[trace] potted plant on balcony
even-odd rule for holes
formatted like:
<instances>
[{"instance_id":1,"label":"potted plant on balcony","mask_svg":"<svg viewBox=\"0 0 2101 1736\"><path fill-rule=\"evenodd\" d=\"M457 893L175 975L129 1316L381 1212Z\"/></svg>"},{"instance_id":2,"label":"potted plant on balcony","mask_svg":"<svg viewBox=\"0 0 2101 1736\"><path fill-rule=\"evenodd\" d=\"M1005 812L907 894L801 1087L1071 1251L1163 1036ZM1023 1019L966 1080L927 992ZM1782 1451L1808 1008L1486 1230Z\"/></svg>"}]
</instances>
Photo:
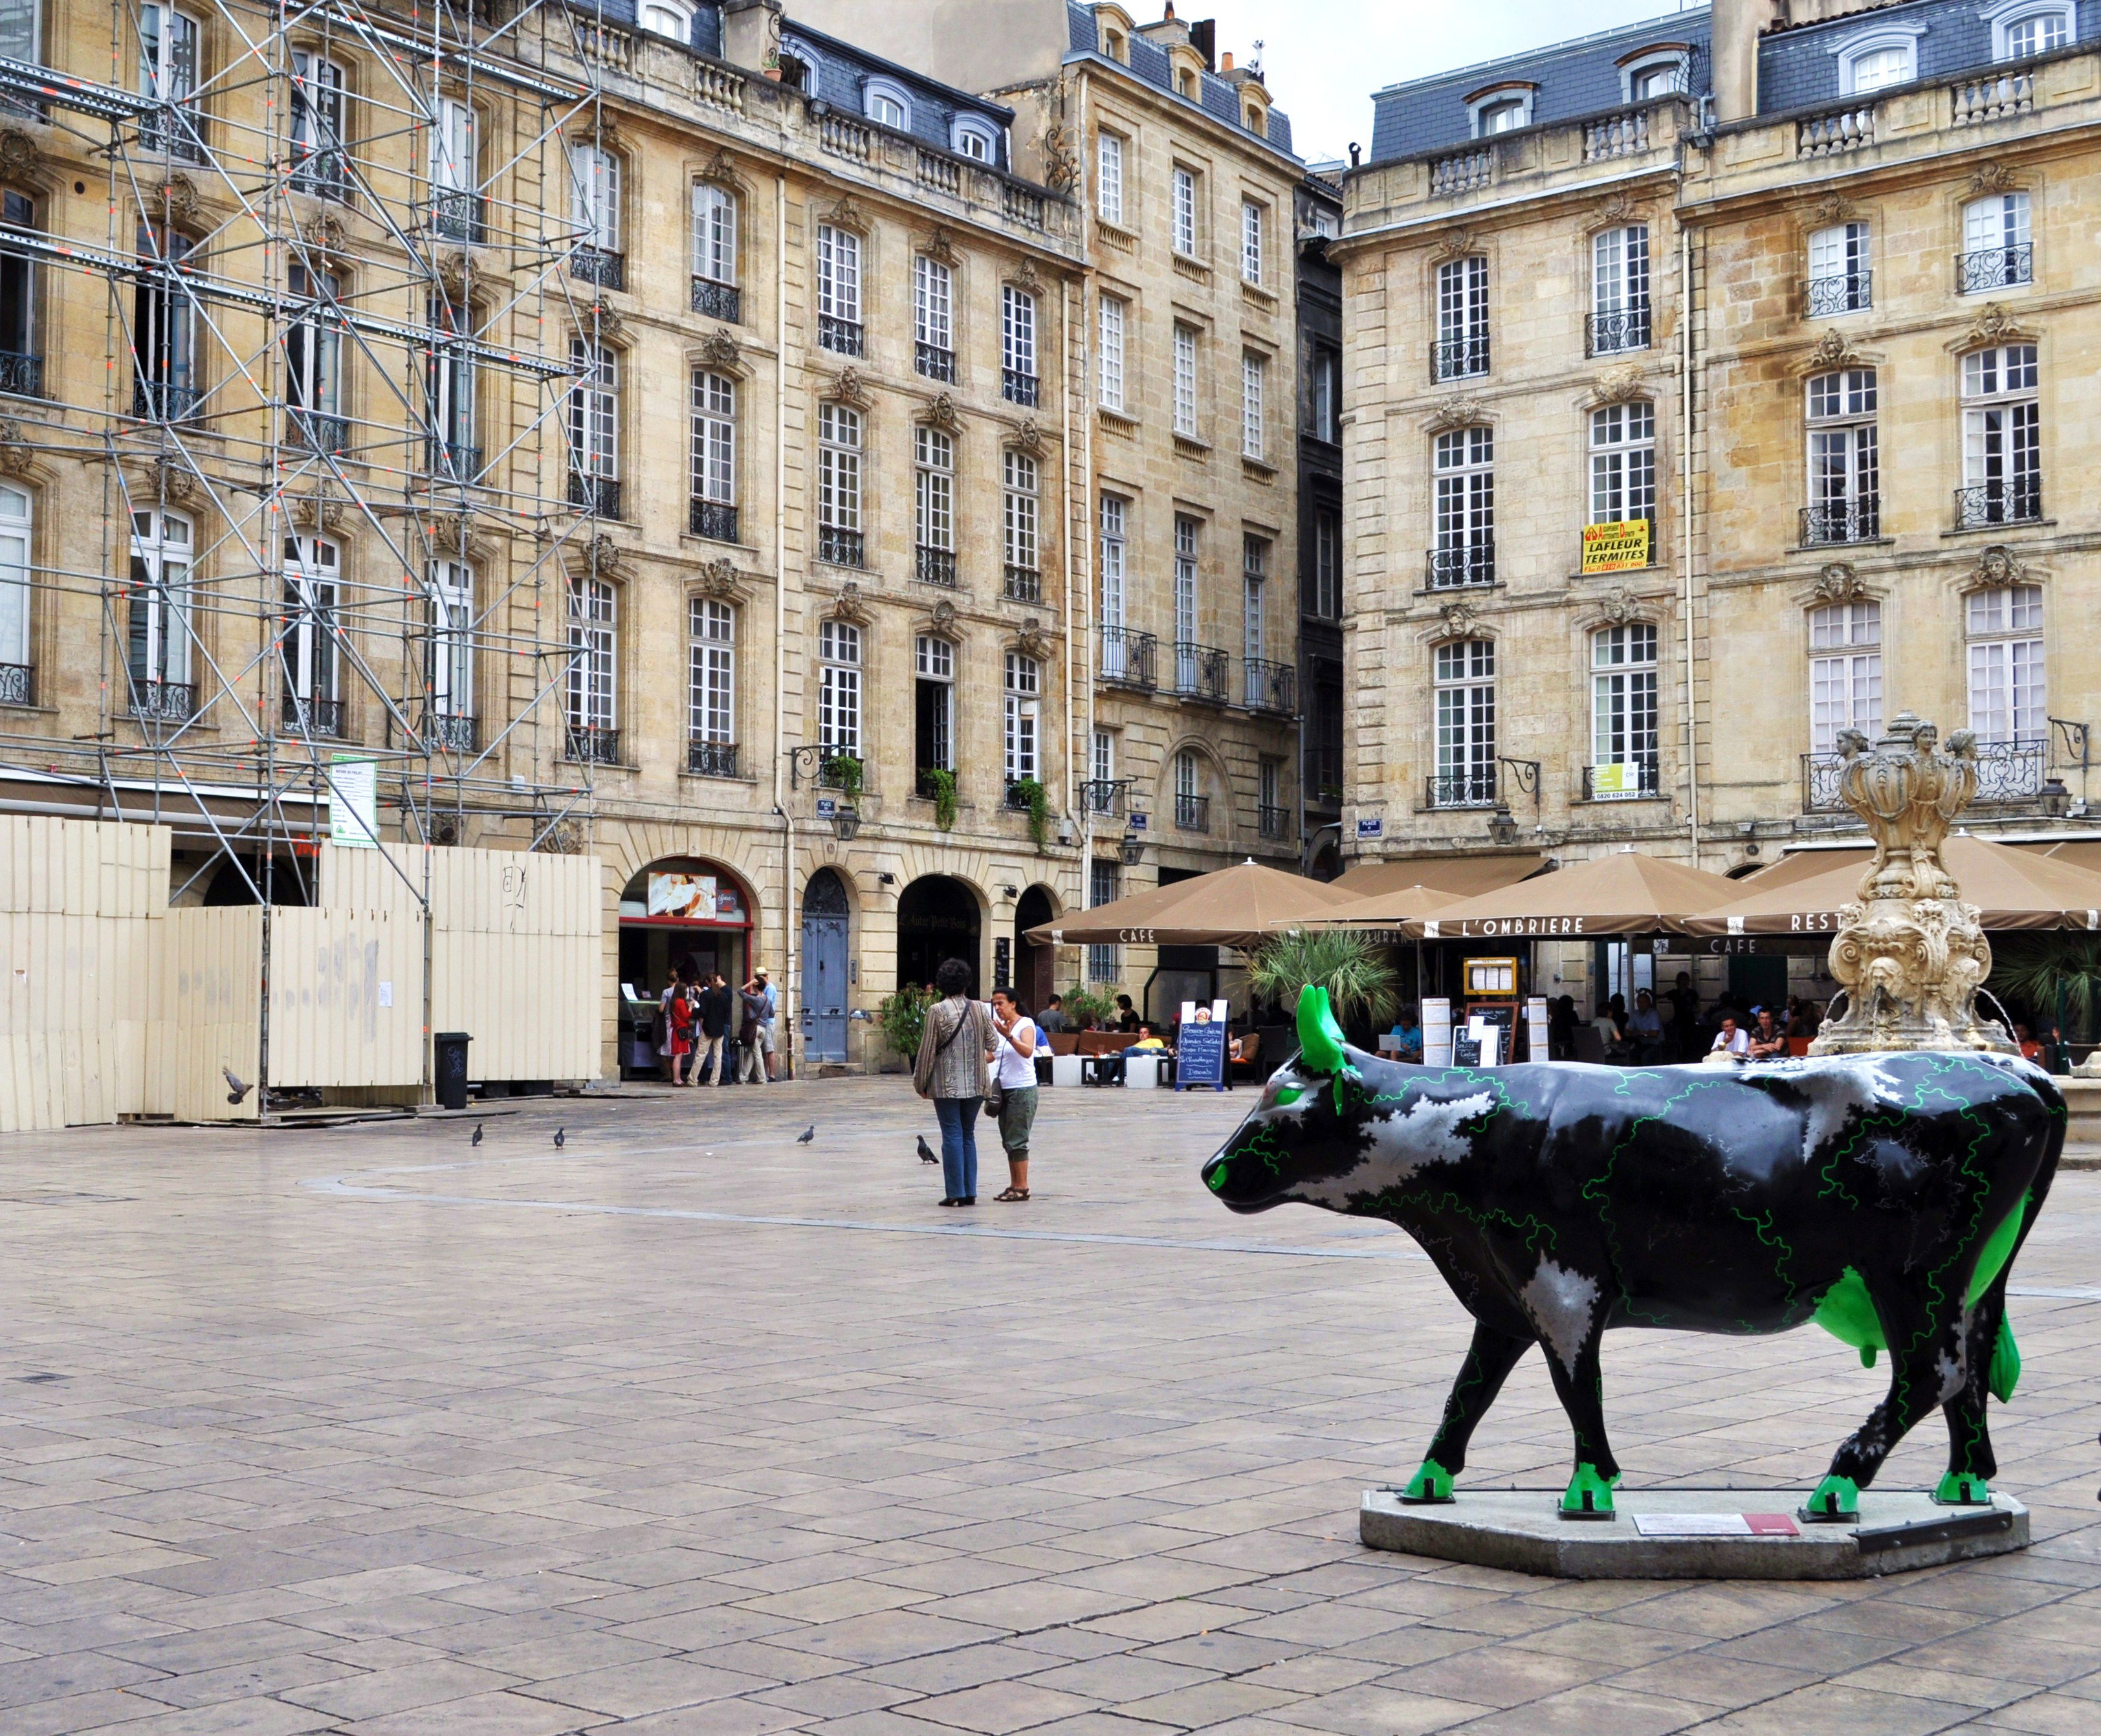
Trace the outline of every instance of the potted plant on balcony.
<instances>
[{"instance_id":1,"label":"potted plant on balcony","mask_svg":"<svg viewBox=\"0 0 2101 1736\"><path fill-rule=\"evenodd\" d=\"M958 802L956 777L953 771L940 768L922 768L918 775L922 791L929 794L934 804L935 824L940 829L949 831L953 829L958 814Z\"/></svg>"},{"instance_id":2,"label":"potted plant on balcony","mask_svg":"<svg viewBox=\"0 0 2101 1736\"><path fill-rule=\"evenodd\" d=\"M1011 799L1027 814L1029 834L1036 850L1040 853L1046 849L1048 838L1048 793L1040 780L1030 778L1015 780L1011 786Z\"/></svg>"}]
</instances>

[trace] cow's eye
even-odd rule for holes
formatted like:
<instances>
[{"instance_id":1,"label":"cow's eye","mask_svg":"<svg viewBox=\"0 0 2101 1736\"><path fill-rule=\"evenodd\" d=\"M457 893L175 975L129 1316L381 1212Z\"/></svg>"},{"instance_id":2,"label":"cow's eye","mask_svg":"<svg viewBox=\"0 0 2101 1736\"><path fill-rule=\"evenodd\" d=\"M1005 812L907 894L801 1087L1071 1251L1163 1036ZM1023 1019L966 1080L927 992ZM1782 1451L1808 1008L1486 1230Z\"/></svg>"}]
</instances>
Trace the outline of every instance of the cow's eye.
<instances>
[{"instance_id":1,"label":"cow's eye","mask_svg":"<svg viewBox=\"0 0 2101 1736\"><path fill-rule=\"evenodd\" d=\"M1276 1093L1276 1101L1277 1107L1289 1107L1298 1102L1304 1094L1304 1088L1291 1086L1280 1088Z\"/></svg>"}]
</instances>

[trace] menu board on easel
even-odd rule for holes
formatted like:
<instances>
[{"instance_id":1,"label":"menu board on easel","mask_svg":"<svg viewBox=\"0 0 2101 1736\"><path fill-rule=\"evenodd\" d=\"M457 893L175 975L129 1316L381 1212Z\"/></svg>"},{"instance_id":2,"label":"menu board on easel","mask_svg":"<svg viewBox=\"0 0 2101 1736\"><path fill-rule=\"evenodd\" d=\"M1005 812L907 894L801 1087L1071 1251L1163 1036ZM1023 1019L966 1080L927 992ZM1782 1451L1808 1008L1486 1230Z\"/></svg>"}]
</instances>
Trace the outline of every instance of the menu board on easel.
<instances>
[{"instance_id":1,"label":"menu board on easel","mask_svg":"<svg viewBox=\"0 0 2101 1736\"><path fill-rule=\"evenodd\" d=\"M1227 1002L1219 1000L1202 1007L1193 1002L1183 1002L1176 1051L1175 1086L1176 1090L1205 1084L1220 1091L1225 1089L1227 1060Z\"/></svg>"}]
</instances>

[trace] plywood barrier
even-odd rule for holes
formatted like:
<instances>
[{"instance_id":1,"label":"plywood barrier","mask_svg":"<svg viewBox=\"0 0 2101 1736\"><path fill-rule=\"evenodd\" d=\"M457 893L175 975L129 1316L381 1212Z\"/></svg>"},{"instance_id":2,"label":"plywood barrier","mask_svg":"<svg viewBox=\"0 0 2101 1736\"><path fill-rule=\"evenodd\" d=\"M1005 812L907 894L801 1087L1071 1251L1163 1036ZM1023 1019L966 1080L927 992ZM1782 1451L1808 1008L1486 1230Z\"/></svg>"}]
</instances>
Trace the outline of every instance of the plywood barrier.
<instances>
[{"instance_id":1,"label":"plywood barrier","mask_svg":"<svg viewBox=\"0 0 2101 1736\"><path fill-rule=\"evenodd\" d=\"M263 912L256 907L170 908L170 829L150 824L0 815L0 1133L108 1121L137 1113L215 1121L254 1120L260 1111ZM440 848L428 852L431 908L430 1005L434 1028L470 1031L475 1079L558 1080L595 1077L599 1066L600 867L595 858ZM270 1077L277 1087L399 1090L418 1086L424 1075L424 939L419 899L426 865L421 848L391 845L383 851L323 850L320 908L278 908L271 913ZM229 1104L224 1069L252 1087L241 1104Z\"/></svg>"}]
</instances>

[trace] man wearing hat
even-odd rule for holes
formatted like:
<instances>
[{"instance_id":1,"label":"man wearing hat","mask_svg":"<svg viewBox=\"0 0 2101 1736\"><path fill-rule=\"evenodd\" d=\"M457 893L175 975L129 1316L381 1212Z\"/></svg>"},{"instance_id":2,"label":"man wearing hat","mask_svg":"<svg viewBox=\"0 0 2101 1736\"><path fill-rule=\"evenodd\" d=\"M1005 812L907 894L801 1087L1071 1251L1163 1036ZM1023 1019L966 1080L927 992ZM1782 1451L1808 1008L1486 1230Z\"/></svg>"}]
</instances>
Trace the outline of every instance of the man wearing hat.
<instances>
[{"instance_id":1,"label":"man wearing hat","mask_svg":"<svg viewBox=\"0 0 2101 1736\"><path fill-rule=\"evenodd\" d=\"M742 987L744 1020L747 1028L747 1053L752 1083L761 1082L759 1057L763 1056L763 1082L773 1082L777 1076L775 1027L778 1008L778 996L768 980L768 972L763 967L755 967L750 979Z\"/></svg>"}]
</instances>

